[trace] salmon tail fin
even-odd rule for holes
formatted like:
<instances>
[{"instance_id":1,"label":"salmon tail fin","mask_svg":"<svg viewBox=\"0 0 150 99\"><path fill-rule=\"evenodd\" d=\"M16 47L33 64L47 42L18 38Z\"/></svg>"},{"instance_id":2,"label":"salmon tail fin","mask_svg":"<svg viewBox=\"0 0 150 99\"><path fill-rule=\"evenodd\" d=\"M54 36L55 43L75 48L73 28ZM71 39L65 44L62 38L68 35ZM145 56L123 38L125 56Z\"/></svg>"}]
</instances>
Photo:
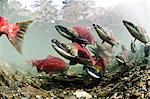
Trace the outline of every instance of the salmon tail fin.
<instances>
[{"instance_id":1,"label":"salmon tail fin","mask_svg":"<svg viewBox=\"0 0 150 99\"><path fill-rule=\"evenodd\" d=\"M12 38L7 36L9 40L16 50L21 54L22 54L22 48L24 37L25 34L27 30L29 25L33 22L31 19L30 21L20 22L16 23L16 24L19 28L19 32L18 30L17 34L15 38Z\"/></svg>"}]
</instances>

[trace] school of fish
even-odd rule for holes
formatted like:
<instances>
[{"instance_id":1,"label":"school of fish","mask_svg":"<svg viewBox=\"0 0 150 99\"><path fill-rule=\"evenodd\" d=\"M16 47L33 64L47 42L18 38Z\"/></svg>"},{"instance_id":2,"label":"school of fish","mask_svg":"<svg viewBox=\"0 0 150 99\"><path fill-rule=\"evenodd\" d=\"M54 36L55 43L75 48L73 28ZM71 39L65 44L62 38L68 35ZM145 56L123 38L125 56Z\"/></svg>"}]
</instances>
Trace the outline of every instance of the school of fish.
<instances>
[{"instance_id":1,"label":"school of fish","mask_svg":"<svg viewBox=\"0 0 150 99\"><path fill-rule=\"evenodd\" d=\"M78 25L78 26L67 27L60 25L56 25L55 28L58 32L61 35L65 38L73 42L71 43L67 43L61 42L56 39L51 39L52 46L57 53L61 56L69 60L69 64L62 59L61 58L50 55L44 59L38 60L32 60L30 61L31 65L36 67L38 72L54 73L67 71L70 67L74 65L79 64L83 65L83 70L85 70L88 75L97 79L101 78L105 72L108 64L108 60L103 52L103 54L97 54L95 50L94 49L90 49L86 46L90 45L94 45L98 42L91 31L86 27ZM30 25L33 21L31 20L26 21L22 22L17 22L13 24L9 23L7 19L0 16L0 36L5 35L6 35L8 39L16 50L21 54L22 54L22 47L25 33L26 33ZM131 42L131 52L135 53L136 51L135 41L138 40L143 43L145 44L144 50L145 56L143 57L149 57L150 55L150 42L149 38L146 34L146 31L141 27L131 22L124 20L122 22L127 29L131 35L131 36L135 38L135 40ZM102 26L95 24L92 25L99 37L102 41L101 45L98 45L100 49L97 51L102 51L106 49L101 48L104 46L103 43L106 42L112 47L109 48L113 49L113 46L115 46L119 45L119 43L112 35L112 33L108 33ZM127 50L124 47L122 52L121 55L116 56L116 59L121 66L123 64L126 65L126 58L128 54Z\"/></svg>"}]
</instances>

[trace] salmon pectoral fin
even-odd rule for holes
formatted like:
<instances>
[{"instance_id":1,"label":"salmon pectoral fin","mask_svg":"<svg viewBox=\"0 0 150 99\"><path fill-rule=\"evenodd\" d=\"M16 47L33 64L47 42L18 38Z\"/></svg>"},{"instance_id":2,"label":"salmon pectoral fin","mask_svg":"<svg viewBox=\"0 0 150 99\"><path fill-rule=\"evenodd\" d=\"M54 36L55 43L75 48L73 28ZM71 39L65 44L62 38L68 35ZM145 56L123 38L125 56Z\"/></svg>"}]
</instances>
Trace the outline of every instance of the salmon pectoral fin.
<instances>
[{"instance_id":1,"label":"salmon pectoral fin","mask_svg":"<svg viewBox=\"0 0 150 99\"><path fill-rule=\"evenodd\" d=\"M23 22L19 22L15 24L19 27L19 31L17 32L17 36L15 38L11 38L7 36L9 40L16 50L21 54L22 54L22 46L24 38L24 36L28 28L28 26L34 21L27 21Z\"/></svg>"}]
</instances>

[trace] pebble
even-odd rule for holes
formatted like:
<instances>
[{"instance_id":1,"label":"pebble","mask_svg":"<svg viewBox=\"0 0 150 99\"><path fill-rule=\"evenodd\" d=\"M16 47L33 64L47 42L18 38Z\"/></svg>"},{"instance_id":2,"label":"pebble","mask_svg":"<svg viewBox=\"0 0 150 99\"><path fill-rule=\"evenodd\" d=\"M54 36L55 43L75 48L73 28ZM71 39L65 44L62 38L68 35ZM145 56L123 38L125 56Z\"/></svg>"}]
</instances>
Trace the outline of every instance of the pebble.
<instances>
[{"instance_id":1,"label":"pebble","mask_svg":"<svg viewBox=\"0 0 150 99\"><path fill-rule=\"evenodd\" d=\"M150 92L148 92L148 96L150 99Z\"/></svg>"},{"instance_id":2,"label":"pebble","mask_svg":"<svg viewBox=\"0 0 150 99\"><path fill-rule=\"evenodd\" d=\"M82 98L91 99L92 97L93 96L88 93L84 91L80 90L76 90L76 92L72 93L78 98Z\"/></svg>"},{"instance_id":3,"label":"pebble","mask_svg":"<svg viewBox=\"0 0 150 99\"><path fill-rule=\"evenodd\" d=\"M125 81L130 81L130 78L129 77L125 77L121 79Z\"/></svg>"},{"instance_id":4,"label":"pebble","mask_svg":"<svg viewBox=\"0 0 150 99\"><path fill-rule=\"evenodd\" d=\"M148 87L150 87L150 79L147 83Z\"/></svg>"},{"instance_id":5,"label":"pebble","mask_svg":"<svg viewBox=\"0 0 150 99\"><path fill-rule=\"evenodd\" d=\"M131 95L134 95L138 97L142 95L141 94L140 92L136 92Z\"/></svg>"},{"instance_id":6,"label":"pebble","mask_svg":"<svg viewBox=\"0 0 150 99\"><path fill-rule=\"evenodd\" d=\"M144 87L145 83L146 82L140 82L136 85L139 87Z\"/></svg>"},{"instance_id":7,"label":"pebble","mask_svg":"<svg viewBox=\"0 0 150 99\"><path fill-rule=\"evenodd\" d=\"M36 94L36 99L41 99L42 97L43 96L37 95Z\"/></svg>"}]
</instances>

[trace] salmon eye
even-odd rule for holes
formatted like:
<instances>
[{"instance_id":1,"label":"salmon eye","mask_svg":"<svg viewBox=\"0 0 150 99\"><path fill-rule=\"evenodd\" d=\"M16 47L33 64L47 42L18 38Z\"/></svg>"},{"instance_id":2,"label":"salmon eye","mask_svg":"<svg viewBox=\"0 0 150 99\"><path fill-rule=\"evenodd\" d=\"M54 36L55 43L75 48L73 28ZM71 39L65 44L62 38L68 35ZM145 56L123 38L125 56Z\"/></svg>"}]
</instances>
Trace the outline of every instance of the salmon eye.
<instances>
[{"instance_id":1,"label":"salmon eye","mask_svg":"<svg viewBox=\"0 0 150 99\"><path fill-rule=\"evenodd\" d=\"M70 46L66 46L66 48L69 52L71 49L71 47Z\"/></svg>"},{"instance_id":2,"label":"salmon eye","mask_svg":"<svg viewBox=\"0 0 150 99\"><path fill-rule=\"evenodd\" d=\"M72 48L69 46L66 47L68 53L73 54L72 52Z\"/></svg>"}]
</instances>

